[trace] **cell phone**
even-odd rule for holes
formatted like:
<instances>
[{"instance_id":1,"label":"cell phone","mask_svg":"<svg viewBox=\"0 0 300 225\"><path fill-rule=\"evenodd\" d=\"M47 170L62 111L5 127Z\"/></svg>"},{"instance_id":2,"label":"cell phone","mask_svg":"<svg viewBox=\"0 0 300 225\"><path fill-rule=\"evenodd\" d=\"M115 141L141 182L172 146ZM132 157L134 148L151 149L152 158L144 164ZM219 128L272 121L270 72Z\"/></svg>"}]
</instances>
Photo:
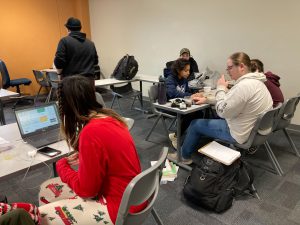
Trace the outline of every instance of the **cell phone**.
<instances>
[{"instance_id":1,"label":"cell phone","mask_svg":"<svg viewBox=\"0 0 300 225\"><path fill-rule=\"evenodd\" d=\"M45 155L51 157L57 156L57 155L61 154L61 151L56 149L54 149L50 147L46 146L47 147L44 147L40 149L39 148L37 152Z\"/></svg>"}]
</instances>

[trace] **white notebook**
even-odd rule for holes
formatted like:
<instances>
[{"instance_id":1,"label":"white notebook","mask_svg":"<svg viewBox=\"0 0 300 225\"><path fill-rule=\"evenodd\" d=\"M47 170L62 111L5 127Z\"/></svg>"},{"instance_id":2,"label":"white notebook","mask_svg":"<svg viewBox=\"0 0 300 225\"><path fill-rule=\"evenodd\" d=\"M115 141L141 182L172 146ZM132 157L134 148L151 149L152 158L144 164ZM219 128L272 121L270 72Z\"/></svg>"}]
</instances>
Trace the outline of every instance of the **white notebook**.
<instances>
[{"instance_id":1,"label":"white notebook","mask_svg":"<svg viewBox=\"0 0 300 225\"><path fill-rule=\"evenodd\" d=\"M198 152L203 154L217 161L226 165L230 165L237 159L241 156L240 152L227 147L220 144L214 141L213 141L199 149Z\"/></svg>"}]
</instances>

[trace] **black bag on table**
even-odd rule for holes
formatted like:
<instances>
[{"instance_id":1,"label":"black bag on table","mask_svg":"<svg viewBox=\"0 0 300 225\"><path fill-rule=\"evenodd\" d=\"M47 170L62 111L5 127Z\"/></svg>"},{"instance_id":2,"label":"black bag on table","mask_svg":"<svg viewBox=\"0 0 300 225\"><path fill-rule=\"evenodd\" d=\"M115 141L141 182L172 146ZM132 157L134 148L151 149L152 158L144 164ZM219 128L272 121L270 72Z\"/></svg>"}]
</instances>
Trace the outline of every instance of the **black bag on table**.
<instances>
[{"instance_id":1,"label":"black bag on table","mask_svg":"<svg viewBox=\"0 0 300 225\"><path fill-rule=\"evenodd\" d=\"M130 80L134 78L138 71L138 64L134 57L127 54L119 61L114 71L113 72L112 77L117 79L120 80Z\"/></svg>"},{"instance_id":2,"label":"black bag on table","mask_svg":"<svg viewBox=\"0 0 300 225\"><path fill-rule=\"evenodd\" d=\"M253 182L253 174L252 172L245 162L239 159L234 162L229 166L224 165L208 157L204 156L200 161L198 165L193 168L184 185L183 193L186 199L202 207L219 213L224 211L231 207L234 198L244 193L250 187ZM245 184L240 187L242 180Z\"/></svg>"}]
</instances>

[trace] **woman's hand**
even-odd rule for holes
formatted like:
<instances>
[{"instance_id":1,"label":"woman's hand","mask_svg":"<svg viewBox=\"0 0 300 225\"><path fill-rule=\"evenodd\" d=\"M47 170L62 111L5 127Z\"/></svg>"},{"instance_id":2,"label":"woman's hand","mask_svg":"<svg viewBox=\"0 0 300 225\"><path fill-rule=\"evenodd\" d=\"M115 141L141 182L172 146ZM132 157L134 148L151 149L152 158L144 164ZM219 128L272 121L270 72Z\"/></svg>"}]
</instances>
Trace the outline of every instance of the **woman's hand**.
<instances>
[{"instance_id":1,"label":"woman's hand","mask_svg":"<svg viewBox=\"0 0 300 225\"><path fill-rule=\"evenodd\" d=\"M207 98L205 97L201 97L195 96L197 97L193 97L194 104L200 105L201 104L205 104L207 100Z\"/></svg>"},{"instance_id":2,"label":"woman's hand","mask_svg":"<svg viewBox=\"0 0 300 225\"><path fill-rule=\"evenodd\" d=\"M66 157L67 160L69 165L78 165L79 163L79 152L76 152L72 154L71 155Z\"/></svg>"},{"instance_id":3,"label":"woman's hand","mask_svg":"<svg viewBox=\"0 0 300 225\"><path fill-rule=\"evenodd\" d=\"M228 85L228 81L225 80L224 74L222 74L220 78L217 82L217 85L221 85L226 87L227 89Z\"/></svg>"},{"instance_id":4,"label":"woman's hand","mask_svg":"<svg viewBox=\"0 0 300 225\"><path fill-rule=\"evenodd\" d=\"M191 96L192 99L196 97L203 97L203 93L201 92L202 93L199 92L197 93L195 93L192 95Z\"/></svg>"}]
</instances>

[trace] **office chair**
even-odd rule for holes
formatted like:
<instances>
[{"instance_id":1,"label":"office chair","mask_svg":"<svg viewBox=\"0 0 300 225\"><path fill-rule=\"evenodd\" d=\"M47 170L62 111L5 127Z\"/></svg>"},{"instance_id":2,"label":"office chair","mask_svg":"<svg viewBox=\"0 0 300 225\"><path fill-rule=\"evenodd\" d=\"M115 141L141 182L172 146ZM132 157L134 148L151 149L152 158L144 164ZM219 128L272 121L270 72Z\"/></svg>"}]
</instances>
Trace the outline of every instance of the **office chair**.
<instances>
[{"instance_id":1,"label":"office chair","mask_svg":"<svg viewBox=\"0 0 300 225\"><path fill-rule=\"evenodd\" d=\"M117 87L113 85L110 86L111 90L112 90L113 98L110 109L111 108L113 108L114 102L117 101L117 103L121 113L122 113L122 111L119 100L121 98L133 98L133 100L131 106L131 110L135 102L136 98L138 98L142 108L141 96L141 92L133 89L132 86L132 85L129 81L129 83L123 86L119 87Z\"/></svg>"},{"instance_id":2,"label":"office chair","mask_svg":"<svg viewBox=\"0 0 300 225\"><path fill-rule=\"evenodd\" d=\"M33 70L34 75L37 82L40 86L40 87L37 94L36 95L34 99L34 104L35 104L37 99L39 95L41 90L43 87L47 89L50 88L51 88L51 84L49 82L47 78L43 72L39 70ZM47 102L47 100L49 96L50 93L51 95L51 93L50 91L47 97L45 102Z\"/></svg>"},{"instance_id":3,"label":"office chair","mask_svg":"<svg viewBox=\"0 0 300 225\"><path fill-rule=\"evenodd\" d=\"M141 225L146 219L151 212L155 220L158 225L164 225L157 213L153 207L158 194L162 172L168 152L168 148L164 147L162 151L161 155L159 159L154 166L151 167L141 173L134 178L132 180L127 186L124 192L118 212L116 221L115 225ZM140 212L136 213L130 213L129 210L130 206L135 205L139 205L145 202L145 201L149 201L147 207Z\"/></svg>"},{"instance_id":4,"label":"office chair","mask_svg":"<svg viewBox=\"0 0 300 225\"><path fill-rule=\"evenodd\" d=\"M6 66L4 62L5 61L0 60L0 71L2 78L2 88L5 89L9 88L10 87L16 87L16 91L20 94L21 97L20 85L30 85L32 81L31 80L27 78L23 78L15 79L11 80ZM27 99L19 98L15 103L13 107L14 108L19 103L24 100L26 100L30 102L32 102L32 100L31 99Z\"/></svg>"},{"instance_id":5,"label":"office chair","mask_svg":"<svg viewBox=\"0 0 300 225\"><path fill-rule=\"evenodd\" d=\"M0 70L2 77L2 86L5 90L6 89L10 87L16 87L17 93L21 94L20 89L20 85L30 85L32 81L31 80L27 78L23 78L15 79L11 80L6 66L4 62L5 61L0 60Z\"/></svg>"}]
</instances>

